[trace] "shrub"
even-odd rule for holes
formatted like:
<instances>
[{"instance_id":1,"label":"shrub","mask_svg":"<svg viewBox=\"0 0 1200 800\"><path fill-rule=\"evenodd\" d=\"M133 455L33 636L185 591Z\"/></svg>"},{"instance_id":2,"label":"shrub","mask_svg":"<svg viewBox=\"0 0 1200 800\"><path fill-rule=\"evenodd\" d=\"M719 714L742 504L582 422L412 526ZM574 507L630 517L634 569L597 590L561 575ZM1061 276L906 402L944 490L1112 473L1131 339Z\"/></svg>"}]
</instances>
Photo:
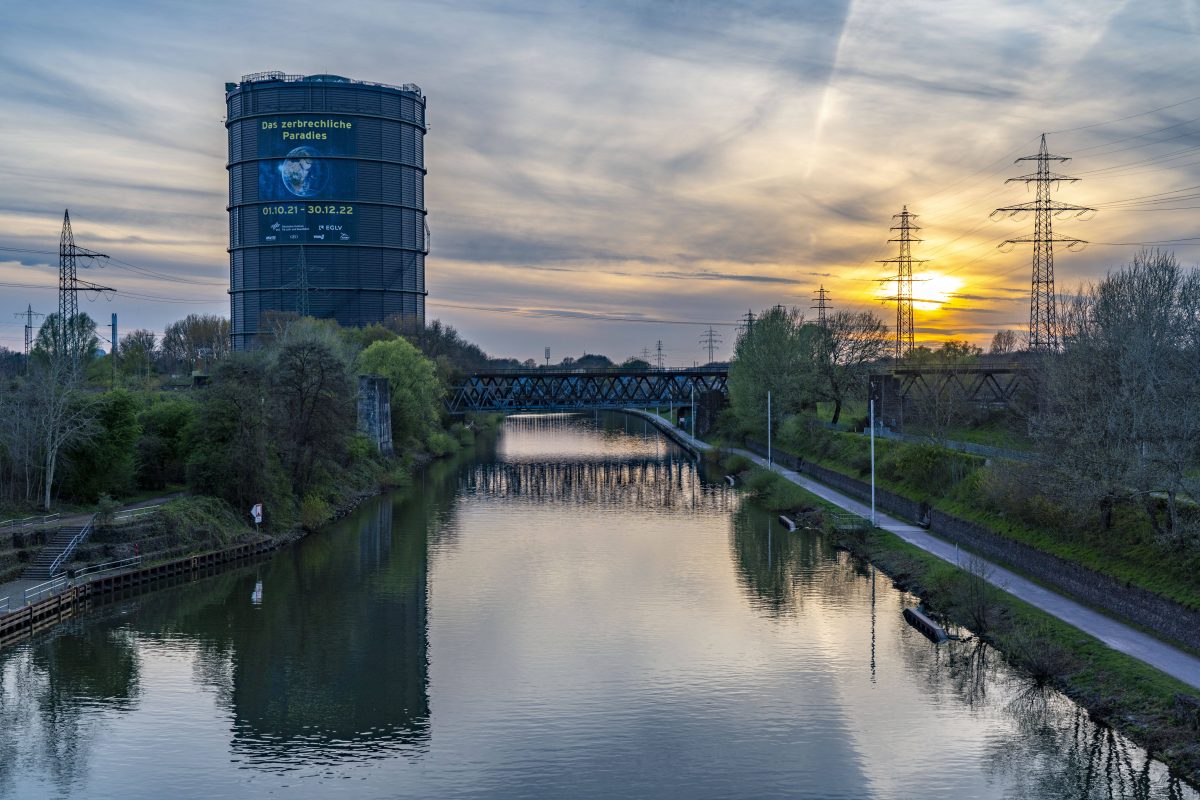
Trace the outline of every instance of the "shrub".
<instances>
[{"instance_id":1,"label":"shrub","mask_svg":"<svg viewBox=\"0 0 1200 800\"><path fill-rule=\"evenodd\" d=\"M315 492L311 492L303 498L300 507L300 523L306 530L314 531L329 520L332 516L332 510L329 504Z\"/></svg>"}]
</instances>

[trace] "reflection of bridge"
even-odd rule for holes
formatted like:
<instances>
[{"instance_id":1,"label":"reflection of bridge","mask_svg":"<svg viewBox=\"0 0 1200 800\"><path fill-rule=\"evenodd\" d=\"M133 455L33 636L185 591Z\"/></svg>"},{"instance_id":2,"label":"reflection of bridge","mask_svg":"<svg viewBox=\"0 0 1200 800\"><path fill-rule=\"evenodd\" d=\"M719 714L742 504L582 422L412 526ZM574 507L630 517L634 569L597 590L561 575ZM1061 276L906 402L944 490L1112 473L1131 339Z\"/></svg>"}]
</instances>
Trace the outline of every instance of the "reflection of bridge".
<instances>
[{"instance_id":1,"label":"reflection of bridge","mask_svg":"<svg viewBox=\"0 0 1200 800\"><path fill-rule=\"evenodd\" d=\"M684 459L625 458L616 460L570 461L557 463L509 462L481 464L464 474L461 485L467 494L480 494L539 505L550 503L696 511L726 511L733 507L736 495L726 484L706 485L700 481L694 462Z\"/></svg>"},{"instance_id":2,"label":"reflection of bridge","mask_svg":"<svg viewBox=\"0 0 1200 800\"><path fill-rule=\"evenodd\" d=\"M587 409L613 409L690 403L694 397L698 403L704 393L715 392L727 395L727 367L705 367L680 370L631 370L619 369L576 371L545 369L476 373L469 376L454 390L447 403L448 411L453 414L475 411L557 411Z\"/></svg>"}]
</instances>

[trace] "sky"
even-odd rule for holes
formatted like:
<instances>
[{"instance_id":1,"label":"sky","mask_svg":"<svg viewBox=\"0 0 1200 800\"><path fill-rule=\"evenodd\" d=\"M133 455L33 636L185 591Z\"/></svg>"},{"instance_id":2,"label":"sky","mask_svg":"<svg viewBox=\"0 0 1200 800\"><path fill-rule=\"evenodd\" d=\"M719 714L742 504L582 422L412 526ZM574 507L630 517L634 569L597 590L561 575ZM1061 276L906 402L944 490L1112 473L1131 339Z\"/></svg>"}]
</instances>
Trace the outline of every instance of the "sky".
<instances>
[{"instance_id":1,"label":"sky","mask_svg":"<svg viewBox=\"0 0 1200 800\"><path fill-rule=\"evenodd\" d=\"M81 270L80 277L120 290L110 297L80 297L80 307L104 325L116 311L122 330L158 330L191 312L228 315L227 192L224 84L253 72L328 73L389 84L417 83L428 97L426 201L433 248L426 262L427 317L449 323L493 355L524 359L601 352L619 361L662 343L668 365L708 360L699 342L709 323L722 338L716 357L729 357L740 317L780 303L810 311L818 287L828 289L835 310L871 310L894 324L894 272L890 225L903 206L917 215L923 241L914 246L917 339L930 344L961 338L986 347L996 330L1028 328L1031 253L1026 245L1004 252L997 244L1032 231L1032 218L988 217L994 208L1034 199L1022 183L1004 183L1032 169L1013 160L1037 152L1040 133L1078 182L1058 184L1057 199L1097 208L1094 218L1055 220L1055 231L1092 242L1082 252L1055 252L1057 287L1064 292L1122 265L1146 242L1160 242L1190 266L1200 249L1200 2L1053 2L594 0L419 2L48 2L7 4L0 35L0 346L23 347L23 310L56 310L57 238L68 206L77 244L111 255L108 265Z\"/></svg>"}]
</instances>

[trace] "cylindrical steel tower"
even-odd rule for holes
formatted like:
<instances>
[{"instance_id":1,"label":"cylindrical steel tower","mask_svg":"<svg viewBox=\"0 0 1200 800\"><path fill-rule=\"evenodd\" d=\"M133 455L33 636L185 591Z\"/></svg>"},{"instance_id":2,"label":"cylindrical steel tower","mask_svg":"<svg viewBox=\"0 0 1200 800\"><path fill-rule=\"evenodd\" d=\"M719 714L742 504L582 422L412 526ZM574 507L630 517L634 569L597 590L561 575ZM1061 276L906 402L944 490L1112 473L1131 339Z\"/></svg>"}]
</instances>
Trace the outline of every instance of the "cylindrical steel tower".
<instances>
[{"instance_id":1,"label":"cylindrical steel tower","mask_svg":"<svg viewBox=\"0 0 1200 800\"><path fill-rule=\"evenodd\" d=\"M250 348L256 336L269 331L272 313L292 313L334 320L345 326L361 326L397 317L410 327L423 326L425 301L424 258L428 251L428 229L425 221L423 145L426 99L416 85L389 86L330 75L299 76L270 72L244 76L239 84L226 83L229 181L231 315L234 349Z\"/></svg>"}]
</instances>

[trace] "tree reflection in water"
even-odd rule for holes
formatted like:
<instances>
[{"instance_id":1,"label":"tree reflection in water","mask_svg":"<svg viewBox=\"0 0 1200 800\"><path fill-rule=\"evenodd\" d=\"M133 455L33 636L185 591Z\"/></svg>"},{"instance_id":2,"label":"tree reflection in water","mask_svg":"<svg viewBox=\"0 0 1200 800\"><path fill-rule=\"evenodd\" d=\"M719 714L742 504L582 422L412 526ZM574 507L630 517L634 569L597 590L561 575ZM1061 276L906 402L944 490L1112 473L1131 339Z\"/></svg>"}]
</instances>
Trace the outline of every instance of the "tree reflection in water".
<instances>
[{"instance_id":1,"label":"tree reflection in water","mask_svg":"<svg viewBox=\"0 0 1200 800\"><path fill-rule=\"evenodd\" d=\"M92 749L103 736L102 715L94 713L98 708L121 713L135 708L139 690L139 665L135 638L130 631L90 627L78 621L62 626L44 638L23 645L5 660L0 678L0 796L11 794L15 767L33 768L48 776L48 780L63 793L84 776Z\"/></svg>"}]
</instances>

